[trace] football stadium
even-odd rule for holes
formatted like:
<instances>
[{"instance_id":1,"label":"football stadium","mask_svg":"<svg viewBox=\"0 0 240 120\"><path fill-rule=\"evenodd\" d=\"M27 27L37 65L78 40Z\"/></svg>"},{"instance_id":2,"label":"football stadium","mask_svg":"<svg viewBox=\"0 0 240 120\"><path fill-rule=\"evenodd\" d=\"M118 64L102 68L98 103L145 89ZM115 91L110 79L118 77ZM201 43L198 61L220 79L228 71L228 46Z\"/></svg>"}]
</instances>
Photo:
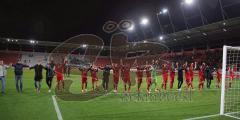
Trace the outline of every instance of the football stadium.
<instances>
[{"instance_id":1,"label":"football stadium","mask_svg":"<svg viewBox=\"0 0 240 120\"><path fill-rule=\"evenodd\" d=\"M240 0L115 0L47 1L35 1L23 0L19 1L9 0L2 0L0 6L0 120L7 120L235 120L240 119Z\"/></svg>"}]
</instances>

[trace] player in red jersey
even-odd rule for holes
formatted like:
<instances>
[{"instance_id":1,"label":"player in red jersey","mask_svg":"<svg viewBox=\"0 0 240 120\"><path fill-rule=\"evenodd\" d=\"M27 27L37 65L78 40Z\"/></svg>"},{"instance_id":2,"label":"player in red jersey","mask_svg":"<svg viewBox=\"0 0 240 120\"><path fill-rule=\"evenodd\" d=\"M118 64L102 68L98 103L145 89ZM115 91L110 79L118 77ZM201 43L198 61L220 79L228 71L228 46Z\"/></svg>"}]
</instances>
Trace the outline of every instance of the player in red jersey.
<instances>
[{"instance_id":1,"label":"player in red jersey","mask_svg":"<svg viewBox=\"0 0 240 120\"><path fill-rule=\"evenodd\" d=\"M173 61L170 67L170 89L174 88L173 87L175 75L175 69L176 71L174 64L174 63Z\"/></svg>"},{"instance_id":2,"label":"player in red jersey","mask_svg":"<svg viewBox=\"0 0 240 120\"><path fill-rule=\"evenodd\" d=\"M87 75L89 68L85 67L82 67L78 69L81 71L82 81L82 93L85 93L87 90Z\"/></svg>"},{"instance_id":3,"label":"player in red jersey","mask_svg":"<svg viewBox=\"0 0 240 120\"><path fill-rule=\"evenodd\" d=\"M55 65L55 70L57 81L57 89L60 90L60 84L62 84L62 89L64 89L64 83L63 70L66 63L66 62L65 60L63 64L61 64L59 63Z\"/></svg>"},{"instance_id":4,"label":"player in red jersey","mask_svg":"<svg viewBox=\"0 0 240 120\"><path fill-rule=\"evenodd\" d=\"M137 85L138 83L137 88L137 92L140 93L140 89L142 82L143 75L144 69L144 67L142 66L138 66L136 67L137 69L137 73L136 71L137 79Z\"/></svg>"},{"instance_id":5,"label":"player in red jersey","mask_svg":"<svg viewBox=\"0 0 240 120\"><path fill-rule=\"evenodd\" d=\"M124 72L123 66L120 62L120 69L121 75L120 73L121 77L122 82L123 80L124 87L125 89L124 90L126 91L124 79L124 75L125 77Z\"/></svg>"},{"instance_id":6,"label":"player in red jersey","mask_svg":"<svg viewBox=\"0 0 240 120\"><path fill-rule=\"evenodd\" d=\"M190 82L191 80L190 85L193 90L194 88L193 87L194 73L194 63L191 63L189 68L190 76Z\"/></svg>"},{"instance_id":7,"label":"player in red jersey","mask_svg":"<svg viewBox=\"0 0 240 120\"><path fill-rule=\"evenodd\" d=\"M202 66L201 65L198 72L199 82L199 86L198 84L199 91L202 91L204 84L204 70Z\"/></svg>"},{"instance_id":8,"label":"player in red jersey","mask_svg":"<svg viewBox=\"0 0 240 120\"><path fill-rule=\"evenodd\" d=\"M216 83L216 87L219 88L220 88L220 84L222 75L221 73L221 69L217 69L219 70L216 70L216 79L217 77Z\"/></svg>"},{"instance_id":9,"label":"player in red jersey","mask_svg":"<svg viewBox=\"0 0 240 120\"><path fill-rule=\"evenodd\" d=\"M124 92L129 91L127 92L130 93L131 91L131 86L130 71L131 67L130 64L128 64L124 65L122 61L123 60L120 61L121 65L121 73L122 71L121 75L122 73L122 77L124 84ZM128 90L127 89L127 84L128 86Z\"/></svg>"},{"instance_id":10,"label":"player in red jersey","mask_svg":"<svg viewBox=\"0 0 240 120\"><path fill-rule=\"evenodd\" d=\"M114 84L113 82L114 89L115 94L118 90L119 77L120 67L119 68L118 64L112 64L113 74L113 78Z\"/></svg>"},{"instance_id":11,"label":"player in red jersey","mask_svg":"<svg viewBox=\"0 0 240 120\"><path fill-rule=\"evenodd\" d=\"M150 64L149 66L147 62L145 68L146 72L146 76L147 88L147 93L150 93L150 89L152 82L152 73L151 75L152 70L152 66Z\"/></svg>"},{"instance_id":12,"label":"player in red jersey","mask_svg":"<svg viewBox=\"0 0 240 120\"><path fill-rule=\"evenodd\" d=\"M95 88L98 88L98 79L97 74L98 70L97 66L96 68L94 64L93 66L91 66L89 70L90 70L92 81L92 89L94 92Z\"/></svg>"},{"instance_id":13,"label":"player in red jersey","mask_svg":"<svg viewBox=\"0 0 240 120\"><path fill-rule=\"evenodd\" d=\"M238 68L238 64L235 64L233 68L234 74L235 72L234 77L238 79L239 79L240 75L239 77L239 74L237 74Z\"/></svg>"},{"instance_id":14,"label":"player in red jersey","mask_svg":"<svg viewBox=\"0 0 240 120\"><path fill-rule=\"evenodd\" d=\"M191 77L190 68L188 66L185 70L185 75L186 87L189 88L191 87Z\"/></svg>"},{"instance_id":15,"label":"player in red jersey","mask_svg":"<svg viewBox=\"0 0 240 120\"><path fill-rule=\"evenodd\" d=\"M168 79L168 68L167 64L163 64L162 71L162 75L163 79L162 84L162 89L166 90L167 83Z\"/></svg>"},{"instance_id":16,"label":"player in red jersey","mask_svg":"<svg viewBox=\"0 0 240 120\"><path fill-rule=\"evenodd\" d=\"M233 66L229 66L229 77L230 79L229 84L229 88L233 87L232 86L232 81L234 80L235 74L234 67Z\"/></svg>"}]
</instances>

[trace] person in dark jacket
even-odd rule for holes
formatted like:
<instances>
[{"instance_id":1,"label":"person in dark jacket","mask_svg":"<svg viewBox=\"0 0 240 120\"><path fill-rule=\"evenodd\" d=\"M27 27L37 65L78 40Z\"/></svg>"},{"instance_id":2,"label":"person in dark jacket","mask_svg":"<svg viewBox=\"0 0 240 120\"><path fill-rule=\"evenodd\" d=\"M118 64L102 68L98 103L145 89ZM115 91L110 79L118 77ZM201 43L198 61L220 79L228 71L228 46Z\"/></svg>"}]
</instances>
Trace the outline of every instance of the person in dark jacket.
<instances>
[{"instance_id":1,"label":"person in dark jacket","mask_svg":"<svg viewBox=\"0 0 240 120\"><path fill-rule=\"evenodd\" d=\"M24 67L30 67L27 65L22 64L19 60L16 64L12 65L14 67L15 79L16 89L18 93L22 93L23 89L23 84L22 80L23 70Z\"/></svg>"},{"instance_id":2,"label":"person in dark jacket","mask_svg":"<svg viewBox=\"0 0 240 120\"><path fill-rule=\"evenodd\" d=\"M29 70L34 69L35 71L34 82L37 93L40 93L41 83L41 81L43 77L42 73L44 66L40 64L42 63L39 61L38 64L35 65L29 68L31 69Z\"/></svg>"},{"instance_id":3,"label":"person in dark jacket","mask_svg":"<svg viewBox=\"0 0 240 120\"><path fill-rule=\"evenodd\" d=\"M105 65L105 66L101 68L100 66L100 69L103 70L103 80L102 85L104 90L107 91L108 91L108 85L109 81L110 71L112 69L110 65Z\"/></svg>"},{"instance_id":4,"label":"person in dark jacket","mask_svg":"<svg viewBox=\"0 0 240 120\"><path fill-rule=\"evenodd\" d=\"M70 64L67 64L67 77L70 77L71 69L71 68Z\"/></svg>"},{"instance_id":5,"label":"person in dark jacket","mask_svg":"<svg viewBox=\"0 0 240 120\"><path fill-rule=\"evenodd\" d=\"M206 81L207 79L207 88L210 89L211 84L211 80L213 77L212 78L212 73L211 69L207 64L206 67L204 71L204 77Z\"/></svg>"},{"instance_id":6,"label":"person in dark jacket","mask_svg":"<svg viewBox=\"0 0 240 120\"><path fill-rule=\"evenodd\" d=\"M178 89L180 92L183 82L183 72L184 68L182 67L183 66L178 63L176 63L178 74Z\"/></svg>"},{"instance_id":7,"label":"person in dark jacket","mask_svg":"<svg viewBox=\"0 0 240 120\"><path fill-rule=\"evenodd\" d=\"M46 82L47 84L49 89L48 92L51 92L52 81L55 74L54 69L55 69L54 65L55 66L53 62L49 63L48 63L46 67L43 68L46 70Z\"/></svg>"}]
</instances>

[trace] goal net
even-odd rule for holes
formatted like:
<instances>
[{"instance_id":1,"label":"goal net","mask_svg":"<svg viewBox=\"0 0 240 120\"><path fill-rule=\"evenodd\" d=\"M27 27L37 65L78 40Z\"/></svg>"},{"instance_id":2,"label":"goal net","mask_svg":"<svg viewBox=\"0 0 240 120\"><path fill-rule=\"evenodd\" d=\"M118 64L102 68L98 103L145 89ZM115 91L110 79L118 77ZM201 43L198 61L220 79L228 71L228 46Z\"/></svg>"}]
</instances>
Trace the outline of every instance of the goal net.
<instances>
[{"instance_id":1,"label":"goal net","mask_svg":"<svg viewBox=\"0 0 240 120\"><path fill-rule=\"evenodd\" d=\"M240 119L240 47L223 46L223 55L222 72L222 76L221 95L221 100L220 111L220 115L222 115L230 117L237 119Z\"/></svg>"}]
</instances>

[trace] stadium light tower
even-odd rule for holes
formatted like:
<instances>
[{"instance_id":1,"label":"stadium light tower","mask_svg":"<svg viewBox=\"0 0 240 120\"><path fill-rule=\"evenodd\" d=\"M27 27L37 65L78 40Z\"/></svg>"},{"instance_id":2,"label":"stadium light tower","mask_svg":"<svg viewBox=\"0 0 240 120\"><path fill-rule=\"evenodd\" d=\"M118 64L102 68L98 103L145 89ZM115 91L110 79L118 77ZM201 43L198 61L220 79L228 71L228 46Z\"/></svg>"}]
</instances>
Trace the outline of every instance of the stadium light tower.
<instances>
[{"instance_id":1,"label":"stadium light tower","mask_svg":"<svg viewBox=\"0 0 240 120\"><path fill-rule=\"evenodd\" d=\"M170 21L170 22L173 32L175 32L175 28L173 24L172 18L169 10L167 9L169 8L164 8L159 12L160 13L156 15L158 16L159 15L163 15L167 14ZM158 17L158 19L159 19L159 18ZM160 23L160 22L159 21L159 23Z\"/></svg>"},{"instance_id":2,"label":"stadium light tower","mask_svg":"<svg viewBox=\"0 0 240 120\"><path fill-rule=\"evenodd\" d=\"M206 24L204 22L204 18L200 5L199 1L201 0L184 0L182 3L183 6L187 5L188 6L193 6L194 3L197 4L197 8L199 11L199 12L201 19L202 25ZM184 12L183 14L185 14ZM182 9L182 11L183 11L183 10Z\"/></svg>"},{"instance_id":3,"label":"stadium light tower","mask_svg":"<svg viewBox=\"0 0 240 120\"><path fill-rule=\"evenodd\" d=\"M140 24L141 26L146 27L149 23L149 19L145 17L143 17L142 19L141 17ZM146 35L144 31L146 31L144 29L140 28L143 34L145 40L146 36Z\"/></svg>"},{"instance_id":4,"label":"stadium light tower","mask_svg":"<svg viewBox=\"0 0 240 120\"><path fill-rule=\"evenodd\" d=\"M147 34L143 31L148 30L150 31L152 36L150 37L153 37L153 31L151 27L149 19L147 17L143 17L140 21L140 25L144 27L149 28L147 29L140 28L144 36L145 39L147 35Z\"/></svg>"}]
</instances>

